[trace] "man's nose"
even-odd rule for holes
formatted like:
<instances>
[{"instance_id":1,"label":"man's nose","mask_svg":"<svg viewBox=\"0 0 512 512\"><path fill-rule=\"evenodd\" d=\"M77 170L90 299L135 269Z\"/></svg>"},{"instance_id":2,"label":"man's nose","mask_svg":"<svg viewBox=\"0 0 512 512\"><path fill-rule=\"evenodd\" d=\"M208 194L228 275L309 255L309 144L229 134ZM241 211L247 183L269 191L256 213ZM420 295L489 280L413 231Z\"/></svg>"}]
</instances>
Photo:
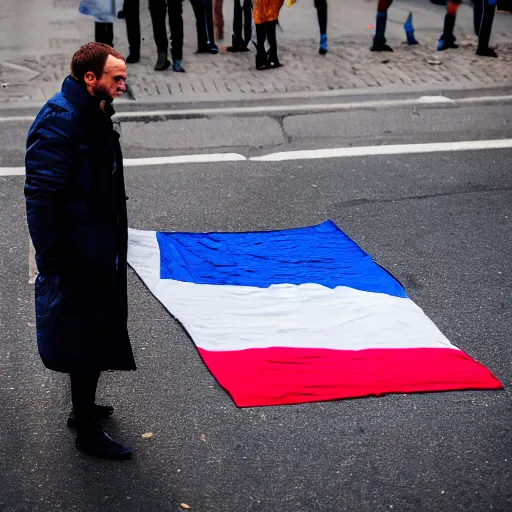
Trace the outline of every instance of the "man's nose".
<instances>
[{"instance_id":1,"label":"man's nose","mask_svg":"<svg viewBox=\"0 0 512 512\"><path fill-rule=\"evenodd\" d=\"M121 91L125 92L127 88L126 83L123 79L122 81L120 81L118 85L118 89L123 90Z\"/></svg>"}]
</instances>

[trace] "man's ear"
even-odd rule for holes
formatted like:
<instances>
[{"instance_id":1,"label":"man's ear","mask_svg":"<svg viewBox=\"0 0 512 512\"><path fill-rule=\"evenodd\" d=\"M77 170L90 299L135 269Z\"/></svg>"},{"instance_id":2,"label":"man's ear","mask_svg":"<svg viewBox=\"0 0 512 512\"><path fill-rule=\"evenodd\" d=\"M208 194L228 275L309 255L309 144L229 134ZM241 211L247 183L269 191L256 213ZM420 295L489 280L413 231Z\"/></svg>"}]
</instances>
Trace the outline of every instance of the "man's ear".
<instances>
[{"instance_id":1,"label":"man's ear","mask_svg":"<svg viewBox=\"0 0 512 512\"><path fill-rule=\"evenodd\" d=\"M95 84L97 80L96 76L95 75L92 71L87 71L84 76L84 80L85 84L91 86Z\"/></svg>"}]
</instances>

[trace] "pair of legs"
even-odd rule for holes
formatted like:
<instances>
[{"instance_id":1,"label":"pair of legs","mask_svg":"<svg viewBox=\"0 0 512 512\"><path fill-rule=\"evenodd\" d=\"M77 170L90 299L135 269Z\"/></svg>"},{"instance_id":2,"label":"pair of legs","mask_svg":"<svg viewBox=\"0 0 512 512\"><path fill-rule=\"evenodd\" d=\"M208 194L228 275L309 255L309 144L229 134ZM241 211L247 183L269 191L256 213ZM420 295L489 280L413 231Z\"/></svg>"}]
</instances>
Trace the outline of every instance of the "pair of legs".
<instances>
[{"instance_id":1,"label":"pair of legs","mask_svg":"<svg viewBox=\"0 0 512 512\"><path fill-rule=\"evenodd\" d=\"M166 18L168 13L171 39L171 53L174 71L184 71L181 65L181 61L183 56L183 33L182 0L149 0L149 8L152 22L154 38L158 54L158 59L154 69L161 71L169 68L170 64L168 57L168 40L166 28Z\"/></svg>"},{"instance_id":2,"label":"pair of legs","mask_svg":"<svg viewBox=\"0 0 512 512\"><path fill-rule=\"evenodd\" d=\"M314 4L317 10L317 14L320 33L320 42L319 53L324 56L328 50L327 27L327 15L328 13L327 0L314 0Z\"/></svg>"},{"instance_id":3,"label":"pair of legs","mask_svg":"<svg viewBox=\"0 0 512 512\"><path fill-rule=\"evenodd\" d=\"M392 48L388 45L386 43L385 33L387 21L387 12L393 1L394 0L379 0L378 3L376 19L376 30L372 47L371 46L371 51L386 51L393 52Z\"/></svg>"},{"instance_id":4,"label":"pair of legs","mask_svg":"<svg viewBox=\"0 0 512 512\"><path fill-rule=\"evenodd\" d=\"M233 52L243 52L248 51L248 45L251 39L252 31L252 0L234 0L233 34L232 37L232 46L228 47L228 51Z\"/></svg>"},{"instance_id":5,"label":"pair of legs","mask_svg":"<svg viewBox=\"0 0 512 512\"><path fill-rule=\"evenodd\" d=\"M134 63L140 61L140 53L141 37L140 28L139 5L139 0L125 0L123 9L123 13L126 24L127 35L129 46L129 54L127 58L127 63ZM105 23L95 22L95 41L113 46L113 38L114 36L112 23Z\"/></svg>"},{"instance_id":6,"label":"pair of legs","mask_svg":"<svg viewBox=\"0 0 512 512\"><path fill-rule=\"evenodd\" d=\"M125 19L128 43L129 43L129 54L127 58L127 63L137 63L140 59L141 34L140 27L140 0L124 0L124 5L123 10Z\"/></svg>"},{"instance_id":7,"label":"pair of legs","mask_svg":"<svg viewBox=\"0 0 512 512\"><path fill-rule=\"evenodd\" d=\"M445 16L443 32L439 40L438 45L438 51L442 51L446 50L450 48L458 48L458 45L455 43L456 39L453 33L454 28L456 19L456 15L459 7L461 3L461 0L449 0L447 6L447 12Z\"/></svg>"},{"instance_id":8,"label":"pair of legs","mask_svg":"<svg viewBox=\"0 0 512 512\"><path fill-rule=\"evenodd\" d=\"M100 417L105 417L111 415L113 411L112 407L95 405L95 398L100 372L95 370L83 370L70 373L71 393L73 408L73 414L68 420L68 426L77 428L76 445L78 449L87 453L104 458L120 460L130 458L132 450L111 438L97 427L96 421Z\"/></svg>"},{"instance_id":9,"label":"pair of legs","mask_svg":"<svg viewBox=\"0 0 512 512\"><path fill-rule=\"evenodd\" d=\"M190 0L195 14L198 46L197 53L210 53L214 54L218 53L218 49L215 43L215 39L213 25L213 9L212 0Z\"/></svg>"},{"instance_id":10,"label":"pair of legs","mask_svg":"<svg viewBox=\"0 0 512 512\"><path fill-rule=\"evenodd\" d=\"M256 24L257 47L256 62L256 69L260 70L280 67L281 65L278 59L277 52L276 30L277 20ZM265 42L268 41L269 47L268 53L265 49Z\"/></svg>"},{"instance_id":11,"label":"pair of legs","mask_svg":"<svg viewBox=\"0 0 512 512\"><path fill-rule=\"evenodd\" d=\"M496 53L488 47L496 8L496 0L475 0L474 5L474 29L479 38L478 45L477 54L481 56L497 57ZM438 43L438 50L441 51L451 48L457 48L456 39L453 34L456 18L457 10L462 0L449 0L447 7L447 13L445 17L443 32Z\"/></svg>"}]
</instances>

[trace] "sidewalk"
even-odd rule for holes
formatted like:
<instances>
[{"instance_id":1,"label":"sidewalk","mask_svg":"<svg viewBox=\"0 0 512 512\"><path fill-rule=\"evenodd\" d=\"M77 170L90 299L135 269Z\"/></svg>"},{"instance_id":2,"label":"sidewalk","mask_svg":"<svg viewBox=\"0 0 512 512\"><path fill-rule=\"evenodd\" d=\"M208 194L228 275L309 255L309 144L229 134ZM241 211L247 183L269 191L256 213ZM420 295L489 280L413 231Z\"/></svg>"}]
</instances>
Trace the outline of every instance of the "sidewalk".
<instances>
[{"instance_id":1,"label":"sidewalk","mask_svg":"<svg viewBox=\"0 0 512 512\"><path fill-rule=\"evenodd\" d=\"M476 88L494 86L512 86L512 15L501 13L496 14L492 41L497 47L499 59L480 58L475 55L476 43L472 28L472 8L464 4L459 11L456 33L462 48L441 53L435 51L435 45L441 31L445 8L433 5L427 0L397 0L390 10L387 37L396 52L387 54L369 52L373 32L376 2L365 0L329 0L329 53L324 58L318 55L318 29L313 0L298 0L292 8L283 7L280 21L284 32L278 32L279 51L284 68L264 72L254 70L254 53L207 55L195 55L196 40L194 16L189 2L184 2L185 37L184 56L185 74L153 71L155 53L147 0L141 0L141 17L143 39L141 63L129 67L130 88L134 99L143 102L166 102L204 100L229 100L230 96L248 96L255 93L273 93L312 92L387 87L405 88L427 86ZM10 84L0 90L0 106L27 101L43 102L54 94L69 71L70 58L75 50L93 37L93 20L78 14L76 0L1 0L0 17L0 82ZM402 26L409 12L413 12L417 38L422 45L410 47L404 44L405 36ZM232 0L224 0L226 42L217 42L221 48L229 44L232 19ZM118 50L127 54L124 20L115 25L115 45ZM442 62L434 66L427 61L432 54Z\"/></svg>"}]
</instances>

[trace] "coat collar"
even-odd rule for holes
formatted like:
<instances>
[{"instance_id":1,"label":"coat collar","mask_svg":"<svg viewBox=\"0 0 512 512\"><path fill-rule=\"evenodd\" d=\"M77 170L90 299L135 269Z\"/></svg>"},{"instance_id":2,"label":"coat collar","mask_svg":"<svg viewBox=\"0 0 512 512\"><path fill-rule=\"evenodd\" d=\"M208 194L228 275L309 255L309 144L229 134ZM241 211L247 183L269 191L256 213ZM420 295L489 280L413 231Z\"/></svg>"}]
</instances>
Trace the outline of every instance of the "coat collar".
<instances>
[{"instance_id":1,"label":"coat collar","mask_svg":"<svg viewBox=\"0 0 512 512\"><path fill-rule=\"evenodd\" d=\"M63 82L61 91L65 98L72 104L81 109L103 112L100 108L100 101L96 97L91 95L77 80L70 76L68 76ZM104 113L110 118L115 112L111 103L106 103Z\"/></svg>"}]
</instances>

